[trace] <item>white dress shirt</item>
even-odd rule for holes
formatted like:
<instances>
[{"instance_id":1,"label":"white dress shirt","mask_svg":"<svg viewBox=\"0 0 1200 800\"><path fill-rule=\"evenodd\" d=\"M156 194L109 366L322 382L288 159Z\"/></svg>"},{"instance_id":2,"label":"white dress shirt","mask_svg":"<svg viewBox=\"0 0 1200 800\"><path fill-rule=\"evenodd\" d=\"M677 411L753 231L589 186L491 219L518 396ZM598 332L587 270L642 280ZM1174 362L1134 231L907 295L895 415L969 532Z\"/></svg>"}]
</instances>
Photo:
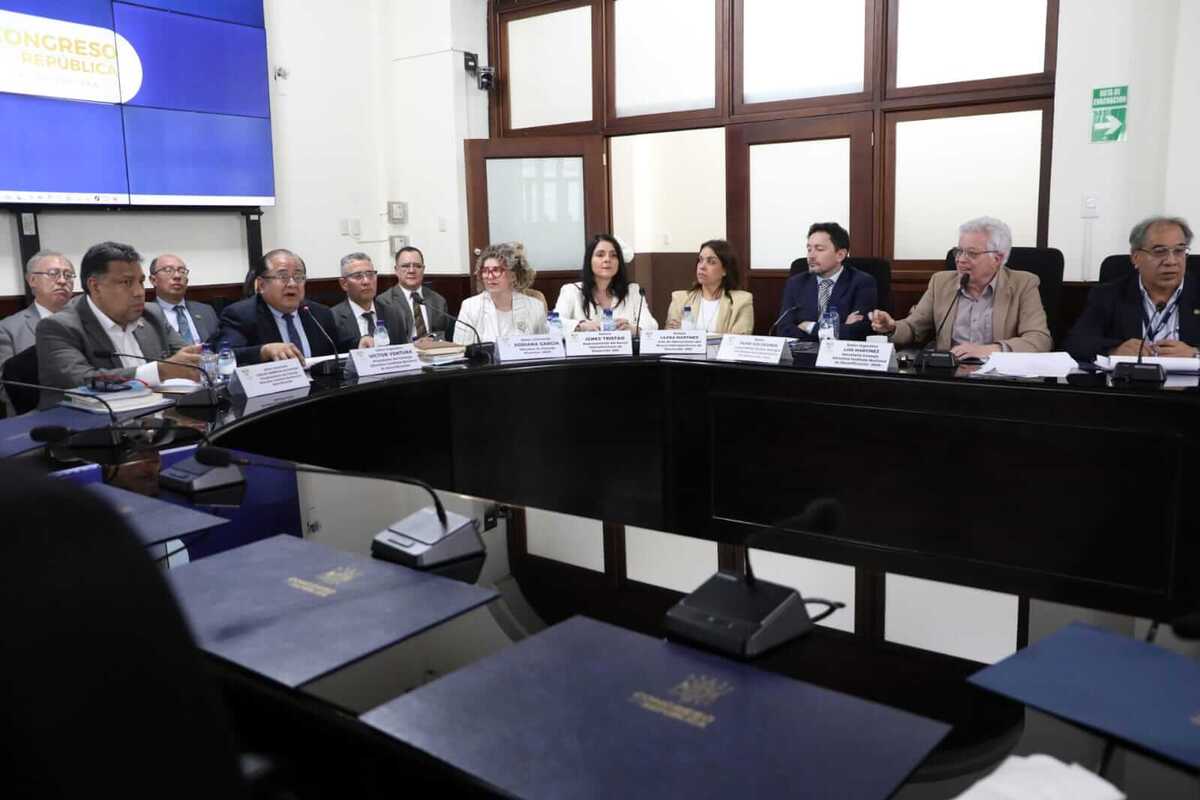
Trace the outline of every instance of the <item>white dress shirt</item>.
<instances>
[{"instance_id":1,"label":"white dress shirt","mask_svg":"<svg viewBox=\"0 0 1200 800\"><path fill-rule=\"evenodd\" d=\"M817 278L818 299L819 297L820 280L829 280L833 282L831 289L830 298L832 302L832 293L836 288L836 283L840 276L844 272L844 267L838 267L836 271L824 277L817 275L813 276ZM807 334L811 333L819 321L802 321L798 327Z\"/></svg>"},{"instance_id":2,"label":"white dress shirt","mask_svg":"<svg viewBox=\"0 0 1200 800\"><path fill-rule=\"evenodd\" d=\"M156 301L163 311L167 324L178 333L182 334L178 326L178 318L176 310L177 306L182 309L186 320L190 329L191 340L194 344L203 342L190 312L183 301L177 304L172 303L165 301L160 297L156 296Z\"/></svg>"},{"instance_id":3,"label":"white dress shirt","mask_svg":"<svg viewBox=\"0 0 1200 800\"><path fill-rule=\"evenodd\" d=\"M368 326L368 321L363 315L369 313L374 315L373 318L377 324L381 321L374 303L367 307L361 306L351 299L347 298L349 306L353 313L358 324L360 336L365 337L374 335L374 329Z\"/></svg>"},{"instance_id":4,"label":"white dress shirt","mask_svg":"<svg viewBox=\"0 0 1200 800\"><path fill-rule=\"evenodd\" d=\"M154 389L160 384L158 364L154 362L147 362L141 357L145 355L132 332L146 323L140 317L132 323L122 327L106 316L88 295L87 304L110 340L114 352L129 354L130 356L118 356L122 366L136 368L136 378Z\"/></svg>"},{"instance_id":5,"label":"white dress shirt","mask_svg":"<svg viewBox=\"0 0 1200 800\"><path fill-rule=\"evenodd\" d=\"M312 353L302 321L300 308L292 312L293 323L302 342L291 342L289 337L286 323L283 313L268 304L269 309L274 317L282 342L295 344L306 358L310 357Z\"/></svg>"},{"instance_id":6,"label":"white dress shirt","mask_svg":"<svg viewBox=\"0 0 1200 800\"><path fill-rule=\"evenodd\" d=\"M1148 334L1146 320L1150 322L1150 328L1154 329L1155 334L1152 341L1179 340L1179 325L1178 302L1183 288L1185 277L1166 303L1161 314L1151 299L1140 278L1136 281L1142 297L1144 315L1142 321L1143 338Z\"/></svg>"},{"instance_id":7,"label":"white dress shirt","mask_svg":"<svg viewBox=\"0 0 1200 800\"><path fill-rule=\"evenodd\" d=\"M51 311L35 301L34 304L36 311L39 315L39 319L43 319L54 314Z\"/></svg>"}]
</instances>

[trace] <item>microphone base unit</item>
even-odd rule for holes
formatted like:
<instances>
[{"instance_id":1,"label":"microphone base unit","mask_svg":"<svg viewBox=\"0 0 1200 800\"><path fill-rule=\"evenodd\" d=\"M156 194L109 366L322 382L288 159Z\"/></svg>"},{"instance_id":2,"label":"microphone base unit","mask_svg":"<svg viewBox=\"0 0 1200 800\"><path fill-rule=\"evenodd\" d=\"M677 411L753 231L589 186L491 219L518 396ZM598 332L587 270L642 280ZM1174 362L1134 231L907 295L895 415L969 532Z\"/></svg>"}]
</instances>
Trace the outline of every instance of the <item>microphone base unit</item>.
<instances>
[{"instance_id":1,"label":"microphone base unit","mask_svg":"<svg viewBox=\"0 0 1200 800\"><path fill-rule=\"evenodd\" d=\"M721 570L667 611L664 621L668 635L679 640L700 645L744 659L753 658L809 632L813 625L801 596L795 589L760 580L750 583L744 576Z\"/></svg>"},{"instance_id":2,"label":"microphone base unit","mask_svg":"<svg viewBox=\"0 0 1200 800\"><path fill-rule=\"evenodd\" d=\"M1121 362L1114 367L1112 377L1113 383L1152 384L1156 385L1165 383L1166 378L1165 369L1160 364L1154 363Z\"/></svg>"},{"instance_id":3,"label":"microphone base unit","mask_svg":"<svg viewBox=\"0 0 1200 800\"><path fill-rule=\"evenodd\" d=\"M334 359L326 361L313 365L310 369L310 375L317 377L343 377L345 369L345 362L342 356L338 355Z\"/></svg>"},{"instance_id":4,"label":"microphone base unit","mask_svg":"<svg viewBox=\"0 0 1200 800\"><path fill-rule=\"evenodd\" d=\"M490 364L496 362L496 346L494 342L484 342L480 343L470 344L465 347L465 355L469 361L476 363Z\"/></svg>"},{"instance_id":5,"label":"microphone base unit","mask_svg":"<svg viewBox=\"0 0 1200 800\"><path fill-rule=\"evenodd\" d=\"M211 466L200 464L193 456L159 472L159 485L169 490L188 495L192 495L245 484L245 477L240 466L235 464L224 466Z\"/></svg>"},{"instance_id":6,"label":"microphone base unit","mask_svg":"<svg viewBox=\"0 0 1200 800\"><path fill-rule=\"evenodd\" d=\"M221 397L219 390L212 386L205 386L195 391L176 399L176 407L181 409L192 408L211 408L220 405Z\"/></svg>"},{"instance_id":7,"label":"microphone base unit","mask_svg":"<svg viewBox=\"0 0 1200 800\"><path fill-rule=\"evenodd\" d=\"M375 536L370 550L374 557L420 570L434 570L450 563L481 556L486 552L474 519L447 511L447 529L444 531L433 507L426 507L392 524Z\"/></svg>"},{"instance_id":8,"label":"microphone base unit","mask_svg":"<svg viewBox=\"0 0 1200 800\"><path fill-rule=\"evenodd\" d=\"M954 370L959 366L957 358L950 351L931 351L925 353L920 357L919 362L922 369L929 370Z\"/></svg>"}]
</instances>

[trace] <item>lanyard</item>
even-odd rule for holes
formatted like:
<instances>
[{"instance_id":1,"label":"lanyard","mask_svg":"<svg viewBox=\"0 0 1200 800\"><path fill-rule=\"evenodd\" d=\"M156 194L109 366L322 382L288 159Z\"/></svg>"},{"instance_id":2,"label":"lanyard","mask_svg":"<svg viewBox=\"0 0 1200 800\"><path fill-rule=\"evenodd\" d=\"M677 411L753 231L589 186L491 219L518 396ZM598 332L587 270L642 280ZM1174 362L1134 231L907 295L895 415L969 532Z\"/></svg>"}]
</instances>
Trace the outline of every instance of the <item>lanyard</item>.
<instances>
[{"instance_id":1,"label":"lanyard","mask_svg":"<svg viewBox=\"0 0 1200 800\"><path fill-rule=\"evenodd\" d=\"M1163 325L1168 321L1178 305L1179 295L1171 303L1164 308L1162 312L1156 311L1153 317L1148 316L1146 310L1146 305L1144 301L1140 304L1140 308L1143 324L1144 340L1152 342L1155 341L1155 336L1160 333ZM1157 322L1152 328L1151 321L1157 317Z\"/></svg>"}]
</instances>

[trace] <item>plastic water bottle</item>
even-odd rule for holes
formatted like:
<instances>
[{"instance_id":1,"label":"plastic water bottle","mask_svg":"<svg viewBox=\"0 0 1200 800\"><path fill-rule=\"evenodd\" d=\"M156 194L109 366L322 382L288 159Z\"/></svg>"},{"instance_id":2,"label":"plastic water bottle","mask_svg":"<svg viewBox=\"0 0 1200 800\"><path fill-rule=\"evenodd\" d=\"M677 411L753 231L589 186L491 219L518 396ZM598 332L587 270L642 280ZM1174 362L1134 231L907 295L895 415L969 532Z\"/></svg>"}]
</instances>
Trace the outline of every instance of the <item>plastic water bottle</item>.
<instances>
[{"instance_id":1,"label":"plastic water bottle","mask_svg":"<svg viewBox=\"0 0 1200 800\"><path fill-rule=\"evenodd\" d=\"M549 334L556 337L560 340L563 339L563 331L560 317L557 312L551 311L547 316L547 328Z\"/></svg>"},{"instance_id":2,"label":"plastic water bottle","mask_svg":"<svg viewBox=\"0 0 1200 800\"><path fill-rule=\"evenodd\" d=\"M838 338L840 321L838 311L835 306L829 306L822 315L819 321L818 332L818 338L823 342L826 340L833 340Z\"/></svg>"},{"instance_id":3,"label":"plastic water bottle","mask_svg":"<svg viewBox=\"0 0 1200 800\"><path fill-rule=\"evenodd\" d=\"M375 347L385 347L390 345L390 337L385 324L380 320L376 325L374 330L373 337Z\"/></svg>"},{"instance_id":4,"label":"plastic water bottle","mask_svg":"<svg viewBox=\"0 0 1200 800\"><path fill-rule=\"evenodd\" d=\"M206 343L202 345L200 357L200 367L205 373L211 383L216 383L220 378L218 363L218 357L213 351L210 345Z\"/></svg>"},{"instance_id":5,"label":"plastic water bottle","mask_svg":"<svg viewBox=\"0 0 1200 800\"><path fill-rule=\"evenodd\" d=\"M688 331L695 330L696 326L691 306L684 306L682 312L680 328L683 330Z\"/></svg>"},{"instance_id":6,"label":"plastic water bottle","mask_svg":"<svg viewBox=\"0 0 1200 800\"><path fill-rule=\"evenodd\" d=\"M613 314L612 309L604 309L601 328L602 331L616 331L616 323Z\"/></svg>"},{"instance_id":7,"label":"plastic water bottle","mask_svg":"<svg viewBox=\"0 0 1200 800\"><path fill-rule=\"evenodd\" d=\"M230 346L226 343L222 343L217 360L217 367L219 375L222 381L228 381L232 376L237 365L235 355Z\"/></svg>"}]
</instances>

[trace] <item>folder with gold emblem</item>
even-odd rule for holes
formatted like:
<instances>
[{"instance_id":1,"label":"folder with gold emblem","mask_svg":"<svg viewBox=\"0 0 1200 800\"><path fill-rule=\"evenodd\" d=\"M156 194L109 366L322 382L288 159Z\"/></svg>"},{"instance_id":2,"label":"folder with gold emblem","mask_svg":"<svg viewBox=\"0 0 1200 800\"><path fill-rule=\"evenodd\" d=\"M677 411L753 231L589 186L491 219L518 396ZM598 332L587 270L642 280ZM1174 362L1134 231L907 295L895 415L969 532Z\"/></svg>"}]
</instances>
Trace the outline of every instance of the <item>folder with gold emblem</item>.
<instances>
[{"instance_id":1,"label":"folder with gold emblem","mask_svg":"<svg viewBox=\"0 0 1200 800\"><path fill-rule=\"evenodd\" d=\"M279 535L196 561L170 572L170 582L201 649L289 687L297 687L495 599L494 591L348 553L288 535Z\"/></svg>"},{"instance_id":2,"label":"folder with gold emblem","mask_svg":"<svg viewBox=\"0 0 1200 800\"><path fill-rule=\"evenodd\" d=\"M876 800L890 796L949 730L947 725L583 617L574 617L477 663L461 669L363 714L363 722L481 781L489 790L526 798L699 797L835 797L844 800Z\"/></svg>"},{"instance_id":3,"label":"folder with gold emblem","mask_svg":"<svg viewBox=\"0 0 1200 800\"><path fill-rule=\"evenodd\" d=\"M1193 659L1137 639L1075 622L1015 654L972 675L970 682L1038 709L1118 739L1195 770L1200 768L1200 665Z\"/></svg>"}]
</instances>

